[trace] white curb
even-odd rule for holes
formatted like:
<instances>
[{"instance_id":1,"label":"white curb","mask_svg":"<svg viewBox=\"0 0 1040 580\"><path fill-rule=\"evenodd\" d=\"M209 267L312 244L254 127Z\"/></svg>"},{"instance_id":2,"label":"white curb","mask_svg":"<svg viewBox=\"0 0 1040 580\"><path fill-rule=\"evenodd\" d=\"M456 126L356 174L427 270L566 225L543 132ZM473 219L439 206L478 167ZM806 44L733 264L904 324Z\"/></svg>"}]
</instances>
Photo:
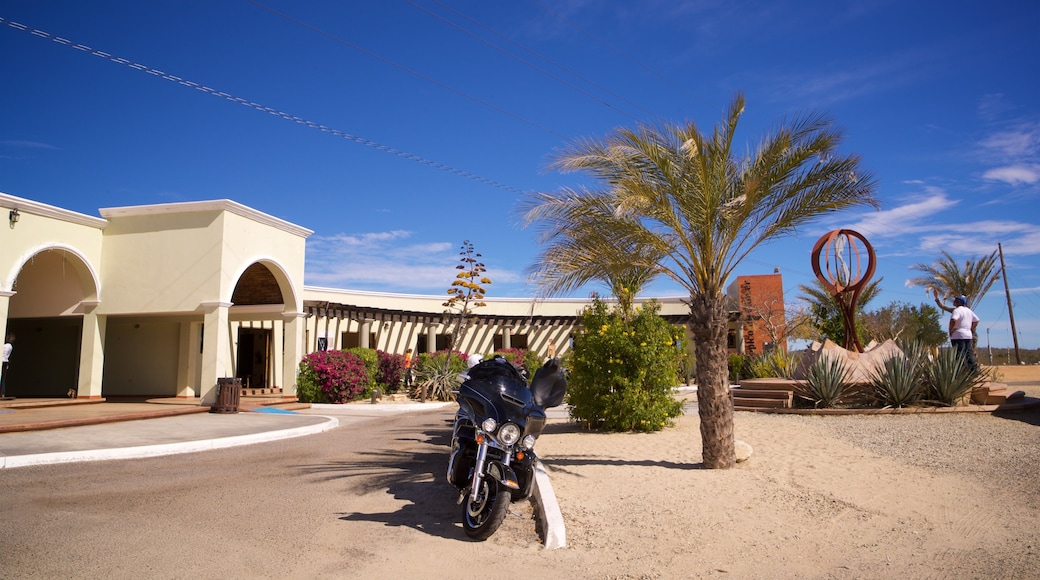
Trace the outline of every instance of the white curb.
<instances>
[{"instance_id":1,"label":"white curb","mask_svg":"<svg viewBox=\"0 0 1040 580\"><path fill-rule=\"evenodd\" d=\"M120 448L45 453L17 456L0 456L0 468L5 468L89 461L95 461L153 457L196 452L280 440L319 433L339 427L339 420L333 417L326 417L327 421L318 424L288 429L269 431L253 434L194 441Z\"/></svg>"},{"instance_id":2,"label":"white curb","mask_svg":"<svg viewBox=\"0 0 1040 580\"><path fill-rule=\"evenodd\" d=\"M535 492L532 496L535 501L535 508L538 513L544 535L544 549L556 549L566 547L566 534L563 517L550 481L542 463L539 459L535 465L535 478L534 482Z\"/></svg>"}]
</instances>

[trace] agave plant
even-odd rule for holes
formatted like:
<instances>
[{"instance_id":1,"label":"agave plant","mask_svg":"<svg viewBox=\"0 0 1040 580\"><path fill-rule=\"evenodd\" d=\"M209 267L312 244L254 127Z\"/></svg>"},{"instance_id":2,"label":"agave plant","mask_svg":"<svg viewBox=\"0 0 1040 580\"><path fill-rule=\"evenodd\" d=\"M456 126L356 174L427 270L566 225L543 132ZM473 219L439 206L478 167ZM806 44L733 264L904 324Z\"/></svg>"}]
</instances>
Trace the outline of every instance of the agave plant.
<instances>
[{"instance_id":1,"label":"agave plant","mask_svg":"<svg viewBox=\"0 0 1040 580\"><path fill-rule=\"evenodd\" d=\"M755 378L768 377L791 378L797 363L797 359L795 355L784 351L780 349L775 349L771 351L747 360L745 372Z\"/></svg>"},{"instance_id":2,"label":"agave plant","mask_svg":"<svg viewBox=\"0 0 1040 580\"><path fill-rule=\"evenodd\" d=\"M885 359L883 364L875 370L870 382L873 393L883 406L904 407L917 402L921 397L921 358L913 355L897 354Z\"/></svg>"},{"instance_id":3,"label":"agave plant","mask_svg":"<svg viewBox=\"0 0 1040 580\"><path fill-rule=\"evenodd\" d=\"M899 345L906 358L918 365L918 368L925 364L929 357L927 352L922 342L915 339L907 342L904 342Z\"/></svg>"},{"instance_id":4,"label":"agave plant","mask_svg":"<svg viewBox=\"0 0 1040 580\"><path fill-rule=\"evenodd\" d=\"M799 397L813 402L814 406L818 408L828 408L837 405L848 392L851 386L850 380L851 370L846 361L837 357L820 357L810 366L806 374L805 384L795 388Z\"/></svg>"},{"instance_id":5,"label":"agave plant","mask_svg":"<svg viewBox=\"0 0 1040 580\"><path fill-rule=\"evenodd\" d=\"M987 378L983 372L966 364L964 358L957 353L954 348L945 348L940 350L934 361L925 367L924 374L924 380L929 398L936 403L948 406L955 406L962 403L973 387L984 383Z\"/></svg>"},{"instance_id":6,"label":"agave plant","mask_svg":"<svg viewBox=\"0 0 1040 580\"><path fill-rule=\"evenodd\" d=\"M457 389L458 384L457 377L459 373L464 371L466 367L466 354L456 351L440 351L431 354L423 353L418 356L416 378L411 396L425 402L429 399L437 401L455 401L453 390Z\"/></svg>"}]
</instances>

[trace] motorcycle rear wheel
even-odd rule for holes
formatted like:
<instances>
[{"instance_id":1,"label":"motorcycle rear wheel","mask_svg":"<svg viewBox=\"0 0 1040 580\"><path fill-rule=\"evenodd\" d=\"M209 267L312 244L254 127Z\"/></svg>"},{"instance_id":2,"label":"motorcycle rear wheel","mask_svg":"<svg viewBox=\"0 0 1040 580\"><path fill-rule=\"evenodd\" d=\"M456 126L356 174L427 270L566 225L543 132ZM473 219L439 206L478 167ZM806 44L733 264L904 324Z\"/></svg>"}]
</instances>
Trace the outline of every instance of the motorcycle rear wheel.
<instances>
[{"instance_id":1,"label":"motorcycle rear wheel","mask_svg":"<svg viewBox=\"0 0 1040 580\"><path fill-rule=\"evenodd\" d=\"M463 509L463 525L465 533L469 538L480 541L485 540L497 531L505 517L511 502L511 492L499 483L485 478L481 482L481 488L477 501L472 501L467 494Z\"/></svg>"}]
</instances>

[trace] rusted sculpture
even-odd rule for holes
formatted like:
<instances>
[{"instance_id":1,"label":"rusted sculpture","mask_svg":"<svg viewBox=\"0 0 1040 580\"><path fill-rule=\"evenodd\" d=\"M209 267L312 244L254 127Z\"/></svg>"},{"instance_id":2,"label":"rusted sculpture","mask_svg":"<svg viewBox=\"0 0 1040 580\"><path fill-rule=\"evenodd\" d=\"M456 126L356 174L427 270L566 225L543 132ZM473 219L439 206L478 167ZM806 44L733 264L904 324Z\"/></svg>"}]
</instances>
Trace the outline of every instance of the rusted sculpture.
<instances>
[{"instance_id":1,"label":"rusted sculpture","mask_svg":"<svg viewBox=\"0 0 1040 580\"><path fill-rule=\"evenodd\" d=\"M854 230L840 229L829 232L821 237L815 244L812 255L813 270L819 280L833 295L842 312L845 333L844 348L849 351L864 352L856 331L854 316L860 295L876 269L876 258L874 250L864 236ZM856 244L857 240L862 243L867 255L865 271L861 262L861 253ZM826 276L823 272L821 262L825 266Z\"/></svg>"}]
</instances>

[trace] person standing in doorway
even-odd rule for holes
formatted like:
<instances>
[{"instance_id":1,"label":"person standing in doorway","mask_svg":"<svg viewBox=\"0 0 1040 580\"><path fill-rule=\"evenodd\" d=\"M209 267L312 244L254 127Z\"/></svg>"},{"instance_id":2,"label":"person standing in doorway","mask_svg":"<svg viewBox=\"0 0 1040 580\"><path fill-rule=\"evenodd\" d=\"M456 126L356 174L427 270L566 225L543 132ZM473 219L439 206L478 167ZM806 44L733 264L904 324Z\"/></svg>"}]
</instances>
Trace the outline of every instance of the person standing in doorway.
<instances>
[{"instance_id":1,"label":"person standing in doorway","mask_svg":"<svg viewBox=\"0 0 1040 580\"><path fill-rule=\"evenodd\" d=\"M10 362L10 358L13 351L13 343L15 340L15 335L10 332L7 336L2 348L2 368L0 368L0 398L6 397L6 386L8 378Z\"/></svg>"},{"instance_id":2,"label":"person standing in doorway","mask_svg":"<svg viewBox=\"0 0 1040 580\"><path fill-rule=\"evenodd\" d=\"M974 355L973 339L975 331L980 319L966 304L966 297L962 295L954 299L954 307L949 324L949 331L952 345L967 363L971 369L978 370Z\"/></svg>"},{"instance_id":3,"label":"person standing in doorway","mask_svg":"<svg viewBox=\"0 0 1040 580\"><path fill-rule=\"evenodd\" d=\"M556 358L556 346L552 338L549 338L548 341L547 354L547 358L551 360L552 359Z\"/></svg>"}]
</instances>

